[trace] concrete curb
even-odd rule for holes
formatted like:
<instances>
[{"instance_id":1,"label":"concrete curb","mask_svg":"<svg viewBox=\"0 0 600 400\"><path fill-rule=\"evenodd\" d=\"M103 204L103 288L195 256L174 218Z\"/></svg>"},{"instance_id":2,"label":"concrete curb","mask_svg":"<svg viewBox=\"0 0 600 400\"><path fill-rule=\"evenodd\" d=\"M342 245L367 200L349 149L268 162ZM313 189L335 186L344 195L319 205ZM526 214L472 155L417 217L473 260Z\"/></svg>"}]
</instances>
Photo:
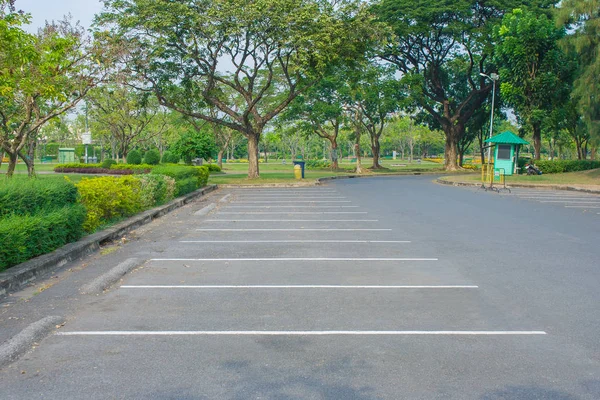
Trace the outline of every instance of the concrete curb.
<instances>
[{"instance_id":1,"label":"concrete curb","mask_svg":"<svg viewBox=\"0 0 600 400\"><path fill-rule=\"evenodd\" d=\"M101 293L108 288L121 279L122 277L133 269L143 264L146 260L141 260L134 258L129 258L99 277L95 279L90 283L83 286L80 290L81 293L86 294L96 294Z\"/></svg>"},{"instance_id":2,"label":"concrete curb","mask_svg":"<svg viewBox=\"0 0 600 400\"><path fill-rule=\"evenodd\" d=\"M0 297L20 289L44 274L71 261L81 258L98 250L101 243L121 238L124 234L172 211L183 206L195 198L200 197L217 189L217 185L210 185L189 194L173 200L169 203L141 213L134 216L112 227L85 237L76 242L68 244L52 252L32 259L0 273Z\"/></svg>"},{"instance_id":3,"label":"concrete curb","mask_svg":"<svg viewBox=\"0 0 600 400\"><path fill-rule=\"evenodd\" d=\"M600 190L591 189L583 188L572 186L550 185L534 184L525 184L518 183L514 184L507 185L508 188L534 188L552 190L560 190L582 192L596 194L600 194ZM442 178L435 180L441 184L453 186L479 187L481 186L481 182L455 182L446 180Z\"/></svg>"},{"instance_id":4,"label":"concrete curb","mask_svg":"<svg viewBox=\"0 0 600 400\"><path fill-rule=\"evenodd\" d=\"M216 204L214 203L211 204L195 212L194 215L199 216L207 215L209 213L214 209L216 208Z\"/></svg>"},{"instance_id":5,"label":"concrete curb","mask_svg":"<svg viewBox=\"0 0 600 400\"><path fill-rule=\"evenodd\" d=\"M63 324L65 320L63 317L53 316L49 316L31 324L26 328L0 346L0 368L1 368L17 360L22 355L32 348L34 344L40 341L59 325Z\"/></svg>"}]
</instances>

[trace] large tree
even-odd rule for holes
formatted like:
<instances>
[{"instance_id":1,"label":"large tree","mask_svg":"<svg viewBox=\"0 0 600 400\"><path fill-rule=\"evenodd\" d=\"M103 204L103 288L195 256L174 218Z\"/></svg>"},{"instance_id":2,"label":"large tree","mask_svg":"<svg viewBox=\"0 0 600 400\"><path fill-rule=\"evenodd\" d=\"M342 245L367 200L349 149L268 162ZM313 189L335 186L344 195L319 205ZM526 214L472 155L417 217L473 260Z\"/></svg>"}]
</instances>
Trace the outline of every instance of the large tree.
<instances>
[{"instance_id":1,"label":"large tree","mask_svg":"<svg viewBox=\"0 0 600 400\"><path fill-rule=\"evenodd\" d=\"M140 79L148 83L163 105L195 118L219 124L240 132L248 139L249 168L248 178L259 177L258 143L265 126L286 108L293 99L313 85L331 65L360 53L369 40L372 27L369 17L360 13L362 8L352 2L332 2L324 0L258 0L250 2L243 0L104 0L106 12L98 19L98 23L114 29L118 39L131 45L127 67ZM231 90L244 101L239 109L229 94ZM217 116L211 115L209 108L214 106L219 111ZM190 107L190 98L196 103Z\"/></svg>"},{"instance_id":2,"label":"large tree","mask_svg":"<svg viewBox=\"0 0 600 400\"><path fill-rule=\"evenodd\" d=\"M8 154L9 160L7 176L12 176L19 156L26 162L30 176L35 175L33 158L25 155L25 148L35 146L37 132L44 124L75 107L100 78L99 72L102 67L102 59L94 52L81 27L72 25L69 20L46 24L37 35L26 33L21 26L29 21L29 15L14 10L12 2L0 0L0 147Z\"/></svg>"},{"instance_id":3,"label":"large tree","mask_svg":"<svg viewBox=\"0 0 600 400\"><path fill-rule=\"evenodd\" d=\"M494 35L497 41L495 59L500 67L499 71L501 80L500 91L506 102L514 108L520 120L527 125L532 132L536 159L540 159L542 126L544 120L549 117L552 110L563 105L568 101L575 64L573 59L569 57L560 49L558 41L564 36L564 29L556 27L553 21L546 15L524 9L516 9L511 13L505 15L500 25L495 28Z\"/></svg>"},{"instance_id":4,"label":"large tree","mask_svg":"<svg viewBox=\"0 0 600 400\"><path fill-rule=\"evenodd\" d=\"M558 21L569 28L569 34L564 39L567 48L576 53L579 61L579 70L576 77L572 94L578 109L587 125L588 130L596 140L600 142L600 79L597 79L600 75L600 0L564 0L559 3L558 14Z\"/></svg>"},{"instance_id":5,"label":"large tree","mask_svg":"<svg viewBox=\"0 0 600 400\"><path fill-rule=\"evenodd\" d=\"M451 170L457 169L458 142L464 134L468 121L484 102L492 89L492 83L479 73L491 74L496 67L490 63L493 48L490 36L492 25L501 19L502 14L525 2L517 0L502 1L448 0L429 2L414 0L383 0L375 9L379 16L393 28L395 34L381 51L381 57L397 67L416 105L430 113L445 133L446 141L445 147L446 169ZM552 1L540 0L539 5L548 6ZM453 62L460 58L459 64Z\"/></svg>"}]
</instances>

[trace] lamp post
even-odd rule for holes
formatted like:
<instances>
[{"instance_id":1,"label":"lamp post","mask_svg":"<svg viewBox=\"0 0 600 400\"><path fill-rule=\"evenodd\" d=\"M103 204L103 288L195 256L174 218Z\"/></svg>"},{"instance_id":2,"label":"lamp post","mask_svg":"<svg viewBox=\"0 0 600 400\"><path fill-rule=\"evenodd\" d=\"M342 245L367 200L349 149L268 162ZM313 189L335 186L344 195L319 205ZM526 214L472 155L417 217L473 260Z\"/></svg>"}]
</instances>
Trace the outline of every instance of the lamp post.
<instances>
[{"instance_id":1,"label":"lamp post","mask_svg":"<svg viewBox=\"0 0 600 400\"><path fill-rule=\"evenodd\" d=\"M480 73L481 76L489 78L493 83L492 99L491 108L490 127L489 138L491 138L493 134L493 124L495 96L495 92L496 82L499 78L499 75L495 73L492 73L489 75L482 73ZM488 165L491 158L491 145L489 145L488 148Z\"/></svg>"}]
</instances>

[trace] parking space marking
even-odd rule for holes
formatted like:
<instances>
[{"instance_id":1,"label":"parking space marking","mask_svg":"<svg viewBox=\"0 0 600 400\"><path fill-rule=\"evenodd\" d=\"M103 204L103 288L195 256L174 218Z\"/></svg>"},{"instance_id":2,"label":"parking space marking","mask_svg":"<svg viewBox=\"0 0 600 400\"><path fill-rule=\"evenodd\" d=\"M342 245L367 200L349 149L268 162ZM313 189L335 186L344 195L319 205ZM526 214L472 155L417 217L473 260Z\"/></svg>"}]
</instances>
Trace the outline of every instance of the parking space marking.
<instances>
[{"instance_id":1,"label":"parking space marking","mask_svg":"<svg viewBox=\"0 0 600 400\"><path fill-rule=\"evenodd\" d=\"M259 232L282 231L322 231L326 232L335 231L392 231L392 229L368 228L308 228L301 227L297 228L199 228L195 231L208 231L212 232L216 231L231 232Z\"/></svg>"},{"instance_id":2,"label":"parking space marking","mask_svg":"<svg viewBox=\"0 0 600 400\"><path fill-rule=\"evenodd\" d=\"M205 220L204 222L216 223L217 222L379 222L378 220L358 219L336 219L332 220L312 219L253 219L217 219L213 220Z\"/></svg>"},{"instance_id":3,"label":"parking space marking","mask_svg":"<svg viewBox=\"0 0 600 400\"><path fill-rule=\"evenodd\" d=\"M219 262L223 261L228 262L267 262L271 261L275 262L288 261L298 261L319 262L342 261L359 261L382 262L407 261L438 261L438 258L156 258L149 261L188 261L211 262Z\"/></svg>"},{"instance_id":4,"label":"parking space marking","mask_svg":"<svg viewBox=\"0 0 600 400\"><path fill-rule=\"evenodd\" d=\"M193 241L180 241L180 243L351 243L355 244L362 243L396 243L394 244L403 243L411 243L411 241L388 241L366 240L223 240L219 241L211 240L197 240Z\"/></svg>"},{"instance_id":5,"label":"parking space marking","mask_svg":"<svg viewBox=\"0 0 600 400\"><path fill-rule=\"evenodd\" d=\"M288 195L281 196L244 196L243 199L248 200L264 200L283 199L281 200L289 199L293 199L299 196L286 196ZM302 196L302 199L330 199L328 200L335 199L345 199L348 197L342 196Z\"/></svg>"},{"instance_id":6,"label":"parking space marking","mask_svg":"<svg viewBox=\"0 0 600 400\"><path fill-rule=\"evenodd\" d=\"M250 208L254 209L261 208L268 208L266 209L273 208L359 208L359 206L345 206L323 205L316 206L306 205L289 205L283 206L275 205L277 206L267 205L231 205L227 208Z\"/></svg>"},{"instance_id":7,"label":"parking space marking","mask_svg":"<svg viewBox=\"0 0 600 400\"><path fill-rule=\"evenodd\" d=\"M600 208L600 206L595 206L577 205L566 205L565 208L576 208L595 209Z\"/></svg>"},{"instance_id":8,"label":"parking space marking","mask_svg":"<svg viewBox=\"0 0 600 400\"><path fill-rule=\"evenodd\" d=\"M276 203L350 203L353 201L347 200L258 200L256 201L237 201L231 202L237 204L262 204L267 203L271 204Z\"/></svg>"},{"instance_id":9,"label":"parking space marking","mask_svg":"<svg viewBox=\"0 0 600 400\"><path fill-rule=\"evenodd\" d=\"M424 336L433 335L437 336L441 335L456 336L493 336L516 335L546 335L546 331L435 331L421 331L417 330L409 331L335 331L330 331L75 331L57 332L56 335L61 336L396 336L411 335Z\"/></svg>"},{"instance_id":10,"label":"parking space marking","mask_svg":"<svg viewBox=\"0 0 600 400\"><path fill-rule=\"evenodd\" d=\"M219 212L216 214L226 214L230 215L235 214L240 215L238 214L247 215L278 215L282 214L289 215L316 215L339 214L368 214L368 212L298 212L282 211L280 212Z\"/></svg>"},{"instance_id":11,"label":"parking space marking","mask_svg":"<svg viewBox=\"0 0 600 400\"><path fill-rule=\"evenodd\" d=\"M469 285L124 285L119 288L126 289L372 289L376 290L401 289L477 289L479 286Z\"/></svg>"},{"instance_id":12,"label":"parking space marking","mask_svg":"<svg viewBox=\"0 0 600 400\"><path fill-rule=\"evenodd\" d=\"M541 203L564 203L583 204L600 204L600 201L596 200L595 201L591 201L573 200L574 201L568 200L545 200L543 201L538 201Z\"/></svg>"}]
</instances>

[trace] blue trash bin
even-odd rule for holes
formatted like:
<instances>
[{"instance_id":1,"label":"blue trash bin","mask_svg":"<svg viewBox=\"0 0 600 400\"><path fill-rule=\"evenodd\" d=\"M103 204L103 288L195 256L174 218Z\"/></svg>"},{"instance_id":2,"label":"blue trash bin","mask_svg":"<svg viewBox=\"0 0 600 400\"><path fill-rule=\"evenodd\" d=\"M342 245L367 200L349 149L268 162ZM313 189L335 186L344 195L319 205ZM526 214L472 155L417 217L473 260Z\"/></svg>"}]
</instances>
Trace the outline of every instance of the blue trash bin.
<instances>
[{"instance_id":1,"label":"blue trash bin","mask_svg":"<svg viewBox=\"0 0 600 400\"><path fill-rule=\"evenodd\" d=\"M293 165L299 165L301 167L302 175L302 179L306 178L305 177L305 161L293 161Z\"/></svg>"}]
</instances>

